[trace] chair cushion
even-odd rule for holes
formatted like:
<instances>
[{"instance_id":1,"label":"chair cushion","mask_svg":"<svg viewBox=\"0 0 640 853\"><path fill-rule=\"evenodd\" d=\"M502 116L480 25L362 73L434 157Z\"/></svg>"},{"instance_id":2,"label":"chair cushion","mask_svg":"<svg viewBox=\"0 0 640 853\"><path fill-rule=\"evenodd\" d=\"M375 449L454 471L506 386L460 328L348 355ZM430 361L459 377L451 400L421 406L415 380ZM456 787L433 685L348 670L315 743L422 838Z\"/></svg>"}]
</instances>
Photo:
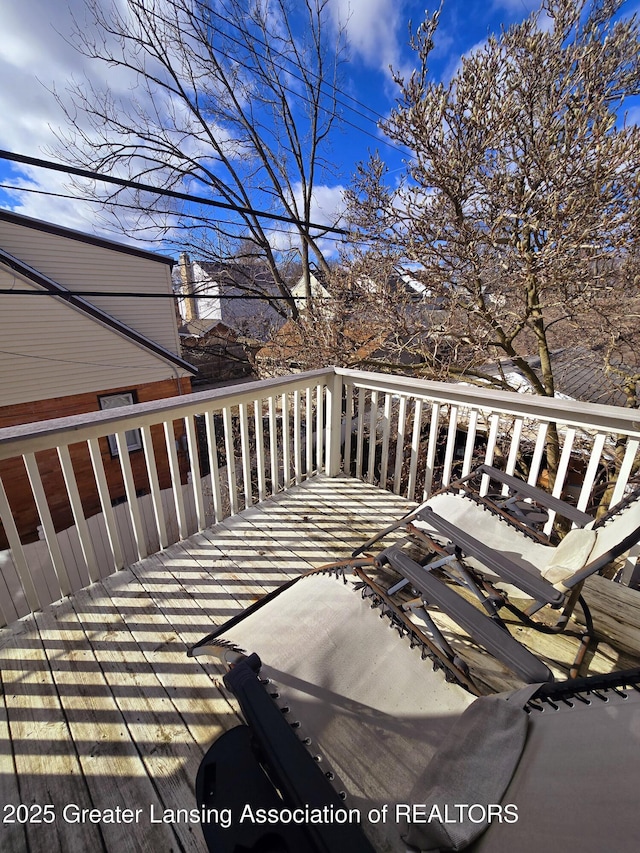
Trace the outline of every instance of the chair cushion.
<instances>
[{"instance_id":1,"label":"chair cushion","mask_svg":"<svg viewBox=\"0 0 640 853\"><path fill-rule=\"evenodd\" d=\"M542 576L551 583L555 585L563 582L585 566L592 551L597 538L597 531L581 528L575 528L568 533L553 552L547 565L541 572Z\"/></svg>"}]
</instances>

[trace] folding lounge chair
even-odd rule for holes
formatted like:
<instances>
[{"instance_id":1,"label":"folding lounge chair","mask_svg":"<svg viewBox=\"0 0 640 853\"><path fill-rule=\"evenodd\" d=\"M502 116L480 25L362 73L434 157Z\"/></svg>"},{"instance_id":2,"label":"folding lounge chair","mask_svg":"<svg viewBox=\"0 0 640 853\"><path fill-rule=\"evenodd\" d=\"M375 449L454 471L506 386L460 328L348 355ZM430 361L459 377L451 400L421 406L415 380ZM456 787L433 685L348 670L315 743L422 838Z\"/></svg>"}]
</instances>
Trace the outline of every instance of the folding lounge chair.
<instances>
[{"instance_id":1,"label":"folding lounge chair","mask_svg":"<svg viewBox=\"0 0 640 853\"><path fill-rule=\"evenodd\" d=\"M396 544L382 551L375 559L380 564L388 563L405 579L387 591L392 595L404 584L411 583L426 603L440 607L475 639L526 681L539 681L539 670L518 648L519 644L508 635L499 611L505 606L527 624L535 626L530 617L547 605L563 611L555 626L542 626L546 632L564 630L577 600L582 604L588 629L581 651L583 656L591 630L589 609L580 595L585 578L601 571L640 540L640 492L634 492L598 522L570 505L489 466L481 466L474 474L431 498L417 509L354 552L355 557L392 529L402 524L426 546L427 556L417 561ZM554 546L530 523L548 517L540 512L540 507L559 513L578 526L570 531L559 545ZM470 478L487 476L507 485L512 495L501 499L501 505L464 487ZM442 577L466 588L482 603L482 611L456 593L450 583L443 582ZM532 599L532 604L523 612L508 600L515 587L516 596ZM517 516L507 511L515 504L519 506ZM535 504L522 504L522 498L535 499Z\"/></svg>"},{"instance_id":2,"label":"folding lounge chair","mask_svg":"<svg viewBox=\"0 0 640 853\"><path fill-rule=\"evenodd\" d=\"M488 853L517 850L527 853L559 849L589 853L636 851L637 843L637 793L640 777L640 671L555 685L531 685L513 693L477 698L454 668L446 667L419 633L406 624L402 612L388 605L362 571L356 578L320 570L290 582L198 643L189 654L210 654L231 666L223 681L238 699L246 723L221 735L202 760L196 787L199 808L212 817L202 827L211 853L242 853L249 850L276 853L333 853L337 851L476 850ZM224 812L230 819L223 828L219 819Z\"/></svg>"}]
</instances>

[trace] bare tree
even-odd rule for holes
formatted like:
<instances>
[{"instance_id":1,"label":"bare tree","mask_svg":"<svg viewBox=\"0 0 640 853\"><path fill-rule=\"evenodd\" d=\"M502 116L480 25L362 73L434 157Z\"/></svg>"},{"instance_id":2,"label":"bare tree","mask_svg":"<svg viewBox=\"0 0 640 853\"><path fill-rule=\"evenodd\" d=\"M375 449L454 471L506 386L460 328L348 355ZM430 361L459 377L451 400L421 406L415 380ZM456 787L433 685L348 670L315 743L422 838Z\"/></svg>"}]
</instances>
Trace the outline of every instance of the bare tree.
<instances>
[{"instance_id":1,"label":"bare tree","mask_svg":"<svg viewBox=\"0 0 640 853\"><path fill-rule=\"evenodd\" d=\"M585 327L584 318L596 310L599 298L616 287L616 316L623 314L626 293L619 289L621 278L610 271L630 261L638 231L638 187L640 159L640 128L626 125L622 111L626 99L640 92L640 43L637 19L619 16L622 0L545 0L540 11L488 41L465 58L448 84L430 80L428 62L437 28L438 13L426 19L411 39L420 66L408 80L395 76L400 89L399 103L382 127L390 138L409 147L413 154L400 187L387 187L383 163L376 157L361 168L350 196L351 210L366 234L426 269L430 287L441 303L437 333L425 334L421 367L430 374L455 373L500 385L506 379L482 368L494 359L508 357L537 393L553 397L555 391L551 352L555 343ZM444 343L444 359L428 357L438 343ZM536 352L541 367L534 371L526 357ZM550 466L555 466L558 445L549 448Z\"/></svg>"},{"instance_id":2,"label":"bare tree","mask_svg":"<svg viewBox=\"0 0 640 853\"><path fill-rule=\"evenodd\" d=\"M263 262L276 284L264 296L283 317L298 313L281 269L292 256L299 257L307 282L311 260L322 269L327 265L319 240L325 231L310 227L315 186L332 173L328 138L339 119L336 96L343 37L328 29L325 0L258 0L249 4L238 0L131 0L106 4L100 0L86 0L87 20L77 20L73 43L79 52L101 66L101 77L71 82L65 92L56 92L70 125L58 134L62 146L55 152L74 164L162 187L206 195L239 209L235 215L224 220L210 208L183 206L152 195L122 189L104 198L116 212L120 229L137 238L159 235L202 260L232 260L241 240L241 253ZM266 210L294 221L277 226L250 211ZM133 79L134 89L122 90L121 82ZM84 192L98 196L101 190L84 185Z\"/></svg>"}]
</instances>

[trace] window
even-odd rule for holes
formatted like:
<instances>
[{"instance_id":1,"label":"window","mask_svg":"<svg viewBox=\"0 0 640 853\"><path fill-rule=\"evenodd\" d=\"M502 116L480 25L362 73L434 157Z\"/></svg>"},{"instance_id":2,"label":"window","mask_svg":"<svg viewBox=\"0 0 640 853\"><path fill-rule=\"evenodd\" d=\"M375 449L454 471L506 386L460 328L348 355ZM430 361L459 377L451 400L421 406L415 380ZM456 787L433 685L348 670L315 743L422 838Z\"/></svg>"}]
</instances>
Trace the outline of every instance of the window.
<instances>
[{"instance_id":1,"label":"window","mask_svg":"<svg viewBox=\"0 0 640 853\"><path fill-rule=\"evenodd\" d=\"M100 409L104 410L133 405L137 402L135 391L123 392L116 394L100 396L98 397ZM141 433L139 429L125 431L127 446L129 451L141 450L142 446L142 442ZM111 455L114 457L118 456L118 451L115 434L107 436Z\"/></svg>"}]
</instances>

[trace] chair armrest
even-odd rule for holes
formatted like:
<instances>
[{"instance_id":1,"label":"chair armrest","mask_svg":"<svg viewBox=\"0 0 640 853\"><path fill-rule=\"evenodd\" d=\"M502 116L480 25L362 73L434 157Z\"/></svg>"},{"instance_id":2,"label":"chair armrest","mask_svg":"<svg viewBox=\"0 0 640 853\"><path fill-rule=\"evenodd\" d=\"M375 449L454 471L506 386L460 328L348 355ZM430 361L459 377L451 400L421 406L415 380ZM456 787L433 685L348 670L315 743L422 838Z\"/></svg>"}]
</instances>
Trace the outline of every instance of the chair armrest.
<instances>
[{"instance_id":1,"label":"chair armrest","mask_svg":"<svg viewBox=\"0 0 640 853\"><path fill-rule=\"evenodd\" d=\"M579 510L571 504L553 496L543 490L529 484L517 477L505 473L489 465L481 465L476 470L475 474L486 474L492 479L505 484L513 493L532 499L548 509L552 510L571 521L582 527L594 520L592 516Z\"/></svg>"},{"instance_id":2,"label":"chair armrest","mask_svg":"<svg viewBox=\"0 0 640 853\"><path fill-rule=\"evenodd\" d=\"M261 665L258 655L252 654L231 668L223 677L224 685L235 695L251 733L253 742L280 792L284 805L294 809L344 808L343 801L305 747L272 699L258 677ZM353 853L376 853L358 823L318 823L310 822L302 826L312 842L310 849L317 853L332 853L339 850L348 850Z\"/></svg>"},{"instance_id":3,"label":"chair armrest","mask_svg":"<svg viewBox=\"0 0 640 853\"><path fill-rule=\"evenodd\" d=\"M498 551L488 546L454 524L435 513L431 507L425 506L417 516L445 536L466 555L474 557L493 571L502 579L516 586L537 601L557 607L564 601L564 594L535 572L528 572Z\"/></svg>"},{"instance_id":4,"label":"chair armrest","mask_svg":"<svg viewBox=\"0 0 640 853\"><path fill-rule=\"evenodd\" d=\"M491 618L467 601L452 588L440 580L428 571L428 567L422 567L399 549L392 547L387 551L387 558L394 569L407 578L425 597L428 603L436 605L466 631L472 638L505 664L527 683L536 683L553 681L553 675L548 667Z\"/></svg>"}]
</instances>

